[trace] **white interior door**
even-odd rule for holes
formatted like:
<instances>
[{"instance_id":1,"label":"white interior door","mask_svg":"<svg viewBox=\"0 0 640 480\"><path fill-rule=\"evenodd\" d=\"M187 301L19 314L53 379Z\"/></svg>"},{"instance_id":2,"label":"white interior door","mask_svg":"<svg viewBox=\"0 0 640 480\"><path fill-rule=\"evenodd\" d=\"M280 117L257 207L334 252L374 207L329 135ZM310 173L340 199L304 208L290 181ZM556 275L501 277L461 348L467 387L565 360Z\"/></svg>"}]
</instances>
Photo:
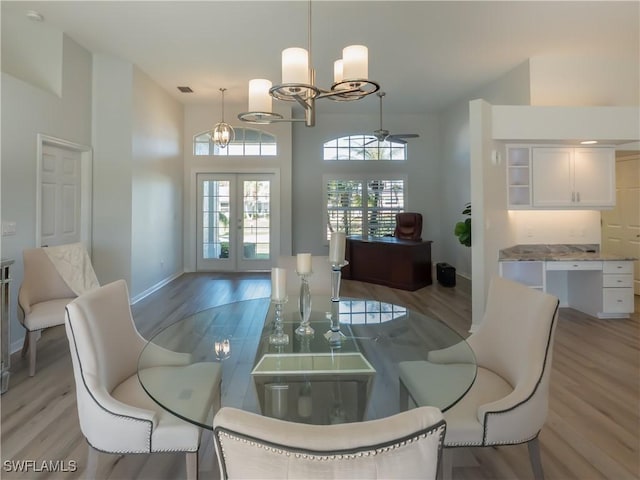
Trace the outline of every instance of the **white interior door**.
<instances>
[{"instance_id":1,"label":"white interior door","mask_svg":"<svg viewBox=\"0 0 640 480\"><path fill-rule=\"evenodd\" d=\"M81 152L44 143L40 160L40 246L51 246L78 242L82 241L81 222L81 192L82 170Z\"/></svg>"},{"instance_id":2,"label":"white interior door","mask_svg":"<svg viewBox=\"0 0 640 480\"><path fill-rule=\"evenodd\" d=\"M602 225L602 251L606 253L612 253L640 259L640 153L628 158L624 158L616 160L616 187L617 197L615 209L601 211ZM640 295L640 261L635 261L634 266L634 291L636 295Z\"/></svg>"},{"instance_id":3,"label":"white interior door","mask_svg":"<svg viewBox=\"0 0 640 480\"><path fill-rule=\"evenodd\" d=\"M279 222L278 211L279 187L274 174L254 173L223 173L219 174L197 174L197 259L196 264L198 270L221 271L257 271L270 269L274 262L274 252L279 252Z\"/></svg>"}]
</instances>

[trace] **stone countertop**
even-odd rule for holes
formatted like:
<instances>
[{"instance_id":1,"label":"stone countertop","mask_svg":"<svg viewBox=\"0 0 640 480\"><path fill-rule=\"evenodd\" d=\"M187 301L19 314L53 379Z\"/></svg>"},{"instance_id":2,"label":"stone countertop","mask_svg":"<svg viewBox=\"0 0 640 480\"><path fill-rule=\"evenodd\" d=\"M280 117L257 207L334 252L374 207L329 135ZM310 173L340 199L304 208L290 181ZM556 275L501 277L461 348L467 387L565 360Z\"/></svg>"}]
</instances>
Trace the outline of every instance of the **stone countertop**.
<instances>
[{"instance_id":1,"label":"stone countertop","mask_svg":"<svg viewBox=\"0 0 640 480\"><path fill-rule=\"evenodd\" d=\"M533 244L529 245L516 245L499 251L499 261L630 261L637 260L636 258L613 254L601 253L598 244Z\"/></svg>"}]
</instances>

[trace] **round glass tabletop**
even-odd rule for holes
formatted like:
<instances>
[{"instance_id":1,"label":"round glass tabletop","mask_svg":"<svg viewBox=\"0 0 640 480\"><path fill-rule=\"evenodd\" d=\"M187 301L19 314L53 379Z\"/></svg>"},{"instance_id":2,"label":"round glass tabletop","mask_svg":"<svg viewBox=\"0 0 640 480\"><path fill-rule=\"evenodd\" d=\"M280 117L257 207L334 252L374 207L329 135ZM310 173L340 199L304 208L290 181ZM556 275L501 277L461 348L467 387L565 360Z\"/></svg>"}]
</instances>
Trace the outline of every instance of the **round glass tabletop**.
<instances>
[{"instance_id":1,"label":"round glass tabletop","mask_svg":"<svg viewBox=\"0 0 640 480\"><path fill-rule=\"evenodd\" d=\"M166 327L150 339L139 358L138 377L144 389L160 406L181 418L211 430L216 396L221 395L221 404L291 421L318 424L354 422L389 416L417 405L433 405L444 411L457 402L472 385L476 374L475 356L466 341L443 322L398 305L365 299L343 298L334 303L327 297L313 296L310 320L312 334L300 335L296 333L301 317L296 298L282 304L282 329L288 341L273 342L275 305L265 298L236 302L204 310ZM221 392L217 391L216 379L220 368L222 372Z\"/></svg>"}]
</instances>

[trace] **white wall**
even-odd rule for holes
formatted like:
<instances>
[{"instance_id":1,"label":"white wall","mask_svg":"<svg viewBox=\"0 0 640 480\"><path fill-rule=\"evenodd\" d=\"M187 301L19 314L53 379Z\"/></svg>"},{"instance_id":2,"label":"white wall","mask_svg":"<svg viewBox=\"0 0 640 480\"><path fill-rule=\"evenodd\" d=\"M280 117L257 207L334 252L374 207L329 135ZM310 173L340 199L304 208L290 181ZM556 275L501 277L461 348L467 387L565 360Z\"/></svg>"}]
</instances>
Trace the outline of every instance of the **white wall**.
<instances>
[{"instance_id":1,"label":"white wall","mask_svg":"<svg viewBox=\"0 0 640 480\"><path fill-rule=\"evenodd\" d=\"M35 22L24 15L16 12L7 12L4 8L2 12L1 45L2 71L9 74L45 91L52 93L58 97L62 97L63 69L63 33L51 27L45 22Z\"/></svg>"},{"instance_id":2,"label":"white wall","mask_svg":"<svg viewBox=\"0 0 640 480\"><path fill-rule=\"evenodd\" d=\"M436 115L404 115L384 113L384 126L393 133L418 133L421 137L408 140L408 160L404 162L362 161L336 161L328 162L323 160L323 144L331 139L352 134L371 134L379 125L379 115L345 114L318 114L315 128L308 128L302 125L294 125L293 158L293 253L304 251L317 255L328 255L328 247L323 234L326 228L323 218L323 191L322 176L326 174L356 174L360 173L375 174L400 173L408 176L408 199L407 210L419 212L423 215L423 240L433 240L432 257L435 262L441 258L442 238L440 227L440 212L442 204L440 178L440 145L438 121Z\"/></svg>"},{"instance_id":3,"label":"white wall","mask_svg":"<svg viewBox=\"0 0 640 480\"><path fill-rule=\"evenodd\" d=\"M193 152L193 137L211 129L221 118L220 105L187 105L184 109L184 132L183 143L184 165L184 210L184 254L183 258L185 271L196 271L196 173L280 172L280 254L287 255L291 254L292 222L291 209L292 201L292 174L291 123L284 122L267 125L256 125L244 123L237 119L237 114L246 110L246 105L237 105L225 102L225 120L234 127L242 127L253 128L265 131L276 136L278 144L278 155L273 157L195 156ZM274 103L274 110L288 119L291 114L288 108Z\"/></svg>"},{"instance_id":4,"label":"white wall","mask_svg":"<svg viewBox=\"0 0 640 480\"><path fill-rule=\"evenodd\" d=\"M132 137L133 67L130 63L106 54L98 54L94 56L93 71L93 138L92 142L94 149L94 203L93 266L102 285L120 279L126 280L130 290L132 285L131 261L132 255Z\"/></svg>"},{"instance_id":5,"label":"white wall","mask_svg":"<svg viewBox=\"0 0 640 480\"><path fill-rule=\"evenodd\" d=\"M132 169L131 280L130 290L134 298L183 273L183 153L183 106L139 69L134 67L133 76Z\"/></svg>"},{"instance_id":6,"label":"white wall","mask_svg":"<svg viewBox=\"0 0 640 480\"><path fill-rule=\"evenodd\" d=\"M15 221L17 225L16 235L2 237L1 257L16 260L11 270L12 277L11 290L11 343L15 343L23 337L24 330L17 320L16 311L18 290L23 278L22 250L36 246L35 232L36 198L36 135L41 133L85 145L91 145L91 89L92 67L91 54L65 35L63 39L62 93L60 97L2 72L1 99L2 107L1 184L1 216L3 221Z\"/></svg>"},{"instance_id":7,"label":"white wall","mask_svg":"<svg viewBox=\"0 0 640 480\"><path fill-rule=\"evenodd\" d=\"M127 281L133 302L183 272L182 255L183 204L182 197L183 173L182 160L183 107L140 70L129 62L106 54L98 54L94 56L93 83L94 208L93 263L102 285L121 278Z\"/></svg>"},{"instance_id":8,"label":"white wall","mask_svg":"<svg viewBox=\"0 0 640 480\"><path fill-rule=\"evenodd\" d=\"M531 84L531 105L564 106L619 106L638 105L640 101L640 69L638 65L638 58L611 55L603 56L547 55L530 58Z\"/></svg>"}]
</instances>

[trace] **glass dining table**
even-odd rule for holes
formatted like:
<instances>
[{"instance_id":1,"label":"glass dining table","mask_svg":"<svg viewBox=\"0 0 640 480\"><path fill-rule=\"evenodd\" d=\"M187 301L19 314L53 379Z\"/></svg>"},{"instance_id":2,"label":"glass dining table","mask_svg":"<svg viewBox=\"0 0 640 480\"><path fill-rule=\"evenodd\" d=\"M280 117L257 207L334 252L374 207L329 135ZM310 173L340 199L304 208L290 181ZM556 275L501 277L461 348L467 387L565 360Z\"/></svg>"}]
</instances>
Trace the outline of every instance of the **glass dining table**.
<instances>
[{"instance_id":1,"label":"glass dining table","mask_svg":"<svg viewBox=\"0 0 640 480\"><path fill-rule=\"evenodd\" d=\"M207 429L212 429L214 396L218 394L213 372L215 368L222 368L221 404L288 421L321 424L355 422L386 417L423 403L426 391L430 404L446 411L468 391L475 379L476 367L474 353L464 339L442 321L401 306L374 300L342 298L336 303L327 297L313 296L310 323L314 334L301 336L295 333L301 317L296 298L283 305L282 324L288 339L287 344L272 344L270 338L274 331L275 308L268 298L263 298L236 302L207 309L185 318L161 330L150 339L139 357L138 376L143 388L156 403L176 416ZM168 352L173 359L180 358L179 366L156 368L162 357L158 352ZM451 357L447 352L455 352L455 360L441 361Z\"/></svg>"}]
</instances>

